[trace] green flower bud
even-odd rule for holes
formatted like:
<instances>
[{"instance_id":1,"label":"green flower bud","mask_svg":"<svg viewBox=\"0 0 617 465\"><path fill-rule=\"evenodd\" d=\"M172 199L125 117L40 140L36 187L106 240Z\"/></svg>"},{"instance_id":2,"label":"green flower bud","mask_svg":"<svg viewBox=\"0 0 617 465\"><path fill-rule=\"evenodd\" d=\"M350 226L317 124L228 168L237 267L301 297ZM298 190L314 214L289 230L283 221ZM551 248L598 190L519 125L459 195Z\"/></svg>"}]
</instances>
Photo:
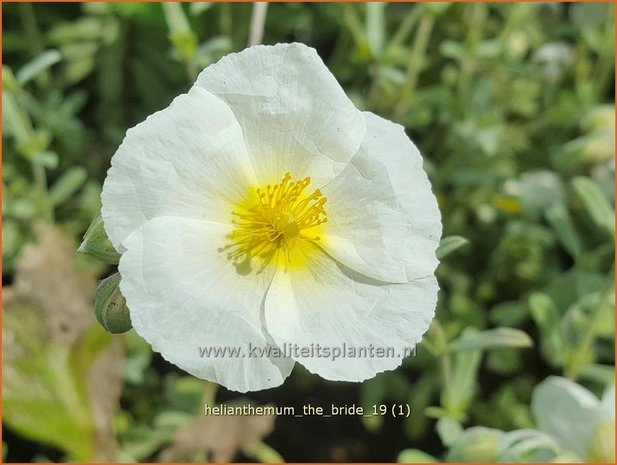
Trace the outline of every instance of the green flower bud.
<instances>
[{"instance_id":1,"label":"green flower bud","mask_svg":"<svg viewBox=\"0 0 617 465\"><path fill-rule=\"evenodd\" d=\"M113 334L123 333L130 330L132 326L128 309L126 305L126 301L119 288L121 277L119 273L115 273L109 277L102 280L99 284L96 292L95 301L95 316L104 329Z\"/></svg>"},{"instance_id":2,"label":"green flower bud","mask_svg":"<svg viewBox=\"0 0 617 465\"><path fill-rule=\"evenodd\" d=\"M114 264L118 264L120 258L120 254L116 250L108 238L104 228L103 221L99 213L94 220L93 220L85 234L82 242L78 249L79 252L88 254L108 263Z\"/></svg>"}]
</instances>

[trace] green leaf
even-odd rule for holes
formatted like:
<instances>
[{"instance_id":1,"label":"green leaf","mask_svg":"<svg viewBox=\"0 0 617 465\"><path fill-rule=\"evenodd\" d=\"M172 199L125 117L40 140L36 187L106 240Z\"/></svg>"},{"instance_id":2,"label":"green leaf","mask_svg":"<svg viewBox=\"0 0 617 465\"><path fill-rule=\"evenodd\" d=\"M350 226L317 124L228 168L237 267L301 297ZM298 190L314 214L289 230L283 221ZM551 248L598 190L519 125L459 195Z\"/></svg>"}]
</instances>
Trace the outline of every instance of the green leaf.
<instances>
[{"instance_id":1,"label":"green leaf","mask_svg":"<svg viewBox=\"0 0 617 465\"><path fill-rule=\"evenodd\" d=\"M548 222L551 226L560 242L566 251L575 259L580 256L583 250L582 242L574 225L567 211L561 202L560 202L553 205L547 209L545 215Z\"/></svg>"},{"instance_id":2,"label":"green leaf","mask_svg":"<svg viewBox=\"0 0 617 465\"><path fill-rule=\"evenodd\" d=\"M450 446L457 440L461 433L462 433L463 429L459 421L449 417L444 417L439 419L436 425L436 429L442 442L446 446Z\"/></svg>"},{"instance_id":3,"label":"green leaf","mask_svg":"<svg viewBox=\"0 0 617 465\"><path fill-rule=\"evenodd\" d=\"M398 455L397 462L400 463L436 463L438 459L424 452L417 449L405 449Z\"/></svg>"},{"instance_id":4,"label":"green leaf","mask_svg":"<svg viewBox=\"0 0 617 465\"><path fill-rule=\"evenodd\" d=\"M58 153L51 151L43 151L38 154L32 161L34 164L39 165L51 170L57 168L59 160Z\"/></svg>"},{"instance_id":5,"label":"green leaf","mask_svg":"<svg viewBox=\"0 0 617 465\"><path fill-rule=\"evenodd\" d=\"M498 430L484 427L475 427L464 431L449 451L446 458L446 462L496 462L500 456L501 450L501 444L504 433Z\"/></svg>"},{"instance_id":6,"label":"green leaf","mask_svg":"<svg viewBox=\"0 0 617 465\"><path fill-rule=\"evenodd\" d=\"M14 94L19 92L19 86L15 77L13 74L11 67L4 65L2 67L2 89L6 91Z\"/></svg>"},{"instance_id":7,"label":"green leaf","mask_svg":"<svg viewBox=\"0 0 617 465\"><path fill-rule=\"evenodd\" d=\"M429 406L424 409L424 413L427 417L437 419L443 418L443 417L447 416L448 412L442 408L441 407L433 406Z\"/></svg>"},{"instance_id":8,"label":"green leaf","mask_svg":"<svg viewBox=\"0 0 617 465\"><path fill-rule=\"evenodd\" d=\"M550 206L562 203L563 199L563 192L562 181L554 172L547 170L536 170L526 172L520 175L518 185L520 192L519 197L525 212L532 218L539 218Z\"/></svg>"},{"instance_id":9,"label":"green leaf","mask_svg":"<svg viewBox=\"0 0 617 465\"><path fill-rule=\"evenodd\" d=\"M34 161L42 152L46 151L50 144L52 137L48 130L44 129L38 129L35 131L31 131L26 140L19 141L16 147L21 154L30 160Z\"/></svg>"},{"instance_id":10,"label":"green leaf","mask_svg":"<svg viewBox=\"0 0 617 465\"><path fill-rule=\"evenodd\" d=\"M552 462L556 456L560 453L560 448L554 440L547 434L539 431L527 429L505 433L500 456L498 461L507 463L518 462L532 463L543 462Z\"/></svg>"},{"instance_id":11,"label":"green leaf","mask_svg":"<svg viewBox=\"0 0 617 465\"><path fill-rule=\"evenodd\" d=\"M51 49L53 50L48 50L42 53L37 57L25 65L17 72L16 76L17 82L21 85L23 85L43 72L61 60L62 56L59 51Z\"/></svg>"},{"instance_id":12,"label":"green leaf","mask_svg":"<svg viewBox=\"0 0 617 465\"><path fill-rule=\"evenodd\" d=\"M185 14L181 3L167 2L162 4L165 19L169 30L169 36L171 41L180 57L185 61L191 60L196 52L198 41L197 37L192 31Z\"/></svg>"},{"instance_id":13,"label":"green leaf","mask_svg":"<svg viewBox=\"0 0 617 465\"><path fill-rule=\"evenodd\" d=\"M452 378L446 381L445 389L442 394L442 404L449 415L455 418L463 418L475 393L477 376L482 354L481 350L471 349L455 353L453 359L453 369ZM463 341L468 339L472 341L476 339L478 332L475 328L468 328L463 333L459 340Z\"/></svg>"},{"instance_id":14,"label":"green leaf","mask_svg":"<svg viewBox=\"0 0 617 465\"><path fill-rule=\"evenodd\" d=\"M560 316L554 302L549 295L542 293L534 293L529 298L529 302L530 312L535 323L542 332L542 349L545 354L555 366L563 362L565 343L561 328L561 323Z\"/></svg>"},{"instance_id":15,"label":"green leaf","mask_svg":"<svg viewBox=\"0 0 617 465\"><path fill-rule=\"evenodd\" d=\"M69 169L59 177L49 190L49 195L51 203L55 206L57 206L69 200L83 185L87 179L87 173L86 169L80 166L76 166Z\"/></svg>"},{"instance_id":16,"label":"green leaf","mask_svg":"<svg viewBox=\"0 0 617 465\"><path fill-rule=\"evenodd\" d=\"M182 33L187 34L191 33L191 28L185 14L181 3L163 3L162 5L163 11L168 28L173 33Z\"/></svg>"},{"instance_id":17,"label":"green leaf","mask_svg":"<svg viewBox=\"0 0 617 465\"><path fill-rule=\"evenodd\" d=\"M79 252L88 254L108 263L115 264L119 263L120 254L116 250L109 240L105 231L103 221L100 213L92 222L85 234L82 242L78 249Z\"/></svg>"},{"instance_id":18,"label":"green leaf","mask_svg":"<svg viewBox=\"0 0 617 465\"><path fill-rule=\"evenodd\" d=\"M615 378L615 366L596 364L590 364L583 368L580 374L581 378L597 383L601 385L609 385L614 382Z\"/></svg>"},{"instance_id":19,"label":"green leaf","mask_svg":"<svg viewBox=\"0 0 617 465\"><path fill-rule=\"evenodd\" d=\"M441 240L436 252L437 258L440 260L444 259L445 257L453 252L469 243L469 242L466 238L459 236L449 236Z\"/></svg>"},{"instance_id":20,"label":"green leaf","mask_svg":"<svg viewBox=\"0 0 617 465\"><path fill-rule=\"evenodd\" d=\"M20 108L13 94L3 89L2 94L2 113L3 135L9 135L15 138L16 142L19 144L23 144L32 137L33 131L32 126L30 121Z\"/></svg>"},{"instance_id":21,"label":"green leaf","mask_svg":"<svg viewBox=\"0 0 617 465\"><path fill-rule=\"evenodd\" d=\"M450 343L449 348L450 351L462 351L482 349L503 348L519 348L530 347L534 344L529 336L524 332L518 329L512 328L498 328L479 332L472 335L466 335Z\"/></svg>"},{"instance_id":22,"label":"green leaf","mask_svg":"<svg viewBox=\"0 0 617 465\"><path fill-rule=\"evenodd\" d=\"M598 228L607 233L614 238L615 234L615 224L614 226L615 217L614 209L609 204L606 198L597 186L591 179L584 177L575 177L572 182L575 190L589 215Z\"/></svg>"},{"instance_id":23,"label":"green leaf","mask_svg":"<svg viewBox=\"0 0 617 465\"><path fill-rule=\"evenodd\" d=\"M191 33L189 34L172 32L169 37L174 47L180 58L184 61L188 61L192 60L197 50L198 41L196 36Z\"/></svg>"}]
</instances>

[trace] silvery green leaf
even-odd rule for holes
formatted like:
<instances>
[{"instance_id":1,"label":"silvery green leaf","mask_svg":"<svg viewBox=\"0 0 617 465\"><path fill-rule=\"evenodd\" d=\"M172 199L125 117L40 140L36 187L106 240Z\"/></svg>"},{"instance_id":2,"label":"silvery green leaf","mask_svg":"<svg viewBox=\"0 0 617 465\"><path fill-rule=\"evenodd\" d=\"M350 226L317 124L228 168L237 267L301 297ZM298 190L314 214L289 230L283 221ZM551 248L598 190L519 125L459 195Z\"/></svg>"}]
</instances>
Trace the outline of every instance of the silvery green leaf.
<instances>
[{"instance_id":1,"label":"silvery green leaf","mask_svg":"<svg viewBox=\"0 0 617 465\"><path fill-rule=\"evenodd\" d=\"M529 307L531 315L535 323L540 329L542 333L541 348L552 364L557 365L563 362L563 356L566 343L563 335L560 316L555 303L548 294L538 292L532 294L529 298Z\"/></svg>"},{"instance_id":2,"label":"silvery green leaf","mask_svg":"<svg viewBox=\"0 0 617 465\"><path fill-rule=\"evenodd\" d=\"M51 187L49 193L51 202L55 206L63 203L71 198L71 196L81 188L87 179L87 172L85 168L80 166L76 166L69 169L58 178Z\"/></svg>"},{"instance_id":3,"label":"silvery green leaf","mask_svg":"<svg viewBox=\"0 0 617 465\"><path fill-rule=\"evenodd\" d=\"M3 134L13 136L17 143L22 143L29 138L32 131L30 123L20 109L14 96L11 92L4 90L2 92L2 112Z\"/></svg>"},{"instance_id":4,"label":"silvery green leaf","mask_svg":"<svg viewBox=\"0 0 617 465\"><path fill-rule=\"evenodd\" d=\"M60 61L62 56L58 50L47 50L22 67L17 73L16 78L19 84L23 85L40 74L41 73Z\"/></svg>"},{"instance_id":5,"label":"silvery green leaf","mask_svg":"<svg viewBox=\"0 0 617 465\"><path fill-rule=\"evenodd\" d=\"M458 438L461 434L463 430L461 424L456 420L452 418L448 417L443 417L438 420L436 425L436 429L443 444L447 446L451 446Z\"/></svg>"},{"instance_id":6,"label":"silvery green leaf","mask_svg":"<svg viewBox=\"0 0 617 465\"><path fill-rule=\"evenodd\" d=\"M529 336L524 332L518 329L510 328L496 328L479 332L472 335L467 335L450 343L449 348L452 351L459 351L479 349L502 348L515 348L530 347L534 344Z\"/></svg>"},{"instance_id":7,"label":"silvery green leaf","mask_svg":"<svg viewBox=\"0 0 617 465\"><path fill-rule=\"evenodd\" d=\"M531 218L538 218L550 207L554 205L563 203L563 188L561 179L553 172L548 170L536 170L521 174L519 180L518 189L520 189L520 199L524 210Z\"/></svg>"},{"instance_id":8,"label":"silvery green leaf","mask_svg":"<svg viewBox=\"0 0 617 465\"><path fill-rule=\"evenodd\" d=\"M574 258L579 257L583 250L583 247L581 239L563 203L558 202L548 208L545 212L545 216L565 250Z\"/></svg>"},{"instance_id":9,"label":"silvery green leaf","mask_svg":"<svg viewBox=\"0 0 617 465\"><path fill-rule=\"evenodd\" d=\"M79 252L88 254L108 263L115 264L119 262L120 255L113 246L108 238L104 228L103 220L99 214L92 222L85 234L82 242L78 249Z\"/></svg>"},{"instance_id":10,"label":"silvery green leaf","mask_svg":"<svg viewBox=\"0 0 617 465\"><path fill-rule=\"evenodd\" d=\"M565 450L570 450L585 459L592 433L596 427L600 418L600 402L591 392L574 382L566 378L551 376L539 384L535 389L532 396L531 409L539 429L551 435Z\"/></svg>"},{"instance_id":11,"label":"silvery green leaf","mask_svg":"<svg viewBox=\"0 0 617 465\"><path fill-rule=\"evenodd\" d=\"M453 358L453 364L454 368L451 383L447 384L442 396L442 404L450 415L458 418L466 411L475 393L476 387L477 374L482 354L481 350L475 349L461 351L456 353ZM479 331L472 328L467 328L461 336L459 340L474 340Z\"/></svg>"},{"instance_id":12,"label":"silvery green leaf","mask_svg":"<svg viewBox=\"0 0 617 465\"><path fill-rule=\"evenodd\" d=\"M582 369L580 374L581 378L591 382L606 386L611 385L615 378L615 367L611 365L597 364L592 363L586 366ZM603 403L606 398L607 397L603 397ZM613 408L609 409L614 412Z\"/></svg>"},{"instance_id":13,"label":"silvery green leaf","mask_svg":"<svg viewBox=\"0 0 617 465\"><path fill-rule=\"evenodd\" d=\"M584 177L576 177L572 182L575 190L592 220L598 228L604 231L614 238L615 232L614 220L615 216L614 210L609 204L606 198L595 183L591 179Z\"/></svg>"},{"instance_id":14,"label":"silvery green leaf","mask_svg":"<svg viewBox=\"0 0 617 465\"><path fill-rule=\"evenodd\" d=\"M417 449L405 449L398 455L397 462L400 463L434 463L438 461L432 456L424 452Z\"/></svg>"},{"instance_id":15,"label":"silvery green leaf","mask_svg":"<svg viewBox=\"0 0 617 465\"><path fill-rule=\"evenodd\" d=\"M551 436L543 432L530 429L523 429L505 433L504 438L503 449L500 456L499 462L551 462L561 451L558 445Z\"/></svg>"},{"instance_id":16,"label":"silvery green leaf","mask_svg":"<svg viewBox=\"0 0 617 465\"><path fill-rule=\"evenodd\" d=\"M463 246L470 242L465 238L460 236L450 236L444 238L441 240L436 252L437 258L440 260L444 259L446 256Z\"/></svg>"},{"instance_id":17,"label":"silvery green leaf","mask_svg":"<svg viewBox=\"0 0 617 465\"><path fill-rule=\"evenodd\" d=\"M496 462L501 454L504 433L498 430L484 427L474 427L464 431L453 445L446 457L446 462Z\"/></svg>"}]
</instances>

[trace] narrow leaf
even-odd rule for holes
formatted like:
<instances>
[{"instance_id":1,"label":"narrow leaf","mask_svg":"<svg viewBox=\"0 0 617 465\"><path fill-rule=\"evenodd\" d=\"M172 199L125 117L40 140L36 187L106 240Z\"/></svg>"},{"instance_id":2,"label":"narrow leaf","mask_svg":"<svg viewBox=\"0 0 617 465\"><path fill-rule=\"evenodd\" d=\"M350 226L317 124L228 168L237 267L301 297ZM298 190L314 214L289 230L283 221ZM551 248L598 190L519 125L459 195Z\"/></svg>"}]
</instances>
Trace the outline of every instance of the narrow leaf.
<instances>
[{"instance_id":1,"label":"narrow leaf","mask_svg":"<svg viewBox=\"0 0 617 465\"><path fill-rule=\"evenodd\" d=\"M25 65L18 71L16 76L17 82L21 85L23 85L60 61L62 57L59 51L51 49L53 50L48 50L42 53L37 57Z\"/></svg>"},{"instance_id":2,"label":"narrow leaf","mask_svg":"<svg viewBox=\"0 0 617 465\"><path fill-rule=\"evenodd\" d=\"M604 231L614 238L615 234L614 215L614 209L609 204L606 198L597 186L591 179L584 177L576 177L572 182L575 190L591 218L598 228Z\"/></svg>"},{"instance_id":3,"label":"narrow leaf","mask_svg":"<svg viewBox=\"0 0 617 465\"><path fill-rule=\"evenodd\" d=\"M54 183L49 192L50 200L54 206L60 205L70 199L83 185L87 179L87 172L85 168L78 166L69 169Z\"/></svg>"},{"instance_id":4,"label":"narrow leaf","mask_svg":"<svg viewBox=\"0 0 617 465\"><path fill-rule=\"evenodd\" d=\"M533 345L531 338L524 332L520 330L512 328L496 328L479 332L472 335L467 335L456 340L449 344L450 351L460 351L481 349L502 348L518 348L529 347Z\"/></svg>"},{"instance_id":5,"label":"narrow leaf","mask_svg":"<svg viewBox=\"0 0 617 465\"><path fill-rule=\"evenodd\" d=\"M561 202L550 206L546 212L546 218L553 229L559 240L564 248L573 258L577 258L581 253L583 249L581 240L567 211Z\"/></svg>"},{"instance_id":6,"label":"narrow leaf","mask_svg":"<svg viewBox=\"0 0 617 465\"><path fill-rule=\"evenodd\" d=\"M461 236L450 236L442 239L437 249L436 254L438 259L441 260L451 253L469 243L467 239Z\"/></svg>"}]
</instances>

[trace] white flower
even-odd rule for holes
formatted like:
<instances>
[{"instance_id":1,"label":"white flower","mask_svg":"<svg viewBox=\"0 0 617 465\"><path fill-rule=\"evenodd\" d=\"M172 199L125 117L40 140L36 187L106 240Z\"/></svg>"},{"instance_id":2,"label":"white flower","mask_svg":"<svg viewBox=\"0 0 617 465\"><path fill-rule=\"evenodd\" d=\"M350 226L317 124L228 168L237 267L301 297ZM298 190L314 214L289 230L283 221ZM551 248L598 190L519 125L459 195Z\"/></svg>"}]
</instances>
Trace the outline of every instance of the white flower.
<instances>
[{"instance_id":1,"label":"white flower","mask_svg":"<svg viewBox=\"0 0 617 465\"><path fill-rule=\"evenodd\" d=\"M238 391L257 390L280 385L293 369L292 357L249 355L250 347L356 347L395 347L396 355L384 357L296 357L305 367L329 380L360 381L400 365L405 349L420 341L434 314L438 288L434 274L438 262L434 254L441 235L440 215L418 151L400 126L356 109L313 49L297 43L254 47L228 56L203 71L190 91L130 130L112 160L102 193L102 215L109 238L122 256L120 261L121 285L135 330L169 361L196 376ZM200 357L200 348L207 347L243 347L242 355Z\"/></svg>"}]
</instances>

